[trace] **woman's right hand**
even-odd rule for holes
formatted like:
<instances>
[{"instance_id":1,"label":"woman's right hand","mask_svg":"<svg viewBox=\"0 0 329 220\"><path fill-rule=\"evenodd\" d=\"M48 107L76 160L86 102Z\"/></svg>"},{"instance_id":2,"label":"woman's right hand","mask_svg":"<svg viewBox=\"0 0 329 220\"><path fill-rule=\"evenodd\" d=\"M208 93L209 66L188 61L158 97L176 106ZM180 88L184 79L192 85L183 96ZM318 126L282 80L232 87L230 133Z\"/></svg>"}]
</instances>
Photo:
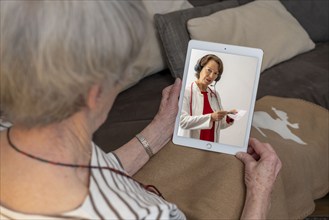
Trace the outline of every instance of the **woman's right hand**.
<instances>
[{"instance_id":1,"label":"woman's right hand","mask_svg":"<svg viewBox=\"0 0 329 220\"><path fill-rule=\"evenodd\" d=\"M250 138L249 142L248 153L241 152L236 155L238 159L240 159L245 165L245 182L247 189L257 189L257 191L263 191L265 192L270 190L273 186L277 176L280 170L282 165L280 160L271 145L267 143L263 143L254 138Z\"/></svg>"},{"instance_id":2,"label":"woman's right hand","mask_svg":"<svg viewBox=\"0 0 329 220\"><path fill-rule=\"evenodd\" d=\"M229 112L225 111L219 111L211 113L211 117L212 121L219 121L223 119L227 114Z\"/></svg>"},{"instance_id":3,"label":"woman's right hand","mask_svg":"<svg viewBox=\"0 0 329 220\"><path fill-rule=\"evenodd\" d=\"M240 152L236 154L236 157L244 163L245 167L245 177L244 177L247 190L246 201L242 217L242 219L257 218L266 218L266 216L270 206L270 197L275 181L280 170L282 166L282 164L276 153L270 144L261 142L254 138L250 138L249 142L248 153Z\"/></svg>"}]
</instances>

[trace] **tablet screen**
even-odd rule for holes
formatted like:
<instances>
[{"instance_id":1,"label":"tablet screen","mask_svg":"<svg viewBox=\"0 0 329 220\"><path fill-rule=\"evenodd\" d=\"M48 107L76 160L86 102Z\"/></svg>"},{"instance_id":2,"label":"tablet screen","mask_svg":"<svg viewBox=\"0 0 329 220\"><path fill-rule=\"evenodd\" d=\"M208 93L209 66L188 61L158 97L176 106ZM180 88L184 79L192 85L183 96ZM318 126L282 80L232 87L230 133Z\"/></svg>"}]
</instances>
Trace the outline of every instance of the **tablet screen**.
<instances>
[{"instance_id":1,"label":"tablet screen","mask_svg":"<svg viewBox=\"0 0 329 220\"><path fill-rule=\"evenodd\" d=\"M239 151L246 151L249 137L259 77L261 62L263 53L259 49L212 43L192 40L189 45L185 66L183 78L182 89L179 102L179 110L175 125L174 142L181 145L200 149L233 154Z\"/></svg>"}]
</instances>

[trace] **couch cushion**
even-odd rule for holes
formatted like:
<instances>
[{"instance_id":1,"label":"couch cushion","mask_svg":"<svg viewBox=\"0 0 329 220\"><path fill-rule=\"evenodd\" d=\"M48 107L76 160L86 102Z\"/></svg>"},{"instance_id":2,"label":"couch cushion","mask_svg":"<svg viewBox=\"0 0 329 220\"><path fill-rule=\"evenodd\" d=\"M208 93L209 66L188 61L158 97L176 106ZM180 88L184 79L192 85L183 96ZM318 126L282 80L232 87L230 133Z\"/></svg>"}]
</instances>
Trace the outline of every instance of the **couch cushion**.
<instances>
[{"instance_id":1,"label":"couch cushion","mask_svg":"<svg viewBox=\"0 0 329 220\"><path fill-rule=\"evenodd\" d=\"M329 40L329 0L305 0L301 1L289 0L281 0L282 3L293 16L295 17L308 33L313 41L318 42L322 42Z\"/></svg>"},{"instance_id":2,"label":"couch cushion","mask_svg":"<svg viewBox=\"0 0 329 220\"><path fill-rule=\"evenodd\" d=\"M192 19L188 21L188 30L192 39L231 44L250 47L260 48L264 50L264 55L262 67L262 71L276 64L293 57L298 54L311 50L315 46L305 30L301 27L297 20L289 13L279 1L255 1L236 8L224 10L205 17Z\"/></svg>"},{"instance_id":3,"label":"couch cushion","mask_svg":"<svg viewBox=\"0 0 329 220\"><path fill-rule=\"evenodd\" d=\"M325 108L329 109L329 43L317 43L315 50L299 55L285 62L283 62L275 66L264 71L260 78L257 95L257 99L269 95L284 97L297 98L303 99L319 105Z\"/></svg>"},{"instance_id":4,"label":"couch cushion","mask_svg":"<svg viewBox=\"0 0 329 220\"><path fill-rule=\"evenodd\" d=\"M190 39L186 26L186 23L189 19L202 16L205 16L220 10L233 7L238 6L237 0L230 0L206 6L183 10L166 14L161 15L159 14L155 15L155 22L162 44L167 60L168 66L174 78L175 77L182 77L184 69L184 66L188 43Z\"/></svg>"}]
</instances>

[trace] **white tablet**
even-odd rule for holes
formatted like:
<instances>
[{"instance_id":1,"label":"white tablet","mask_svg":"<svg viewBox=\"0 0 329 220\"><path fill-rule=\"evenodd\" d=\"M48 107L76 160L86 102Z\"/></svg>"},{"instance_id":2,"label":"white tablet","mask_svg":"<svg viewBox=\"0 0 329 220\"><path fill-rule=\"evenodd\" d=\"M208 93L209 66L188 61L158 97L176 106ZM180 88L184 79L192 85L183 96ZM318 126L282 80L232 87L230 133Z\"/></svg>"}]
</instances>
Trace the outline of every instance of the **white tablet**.
<instances>
[{"instance_id":1,"label":"white tablet","mask_svg":"<svg viewBox=\"0 0 329 220\"><path fill-rule=\"evenodd\" d=\"M241 151L246 152L247 150L254 108L260 73L263 54L261 49L193 40L189 42L182 82L182 88L179 100L179 110L176 120L173 138L173 143L183 146L205 150L225 153L233 155Z\"/></svg>"}]
</instances>

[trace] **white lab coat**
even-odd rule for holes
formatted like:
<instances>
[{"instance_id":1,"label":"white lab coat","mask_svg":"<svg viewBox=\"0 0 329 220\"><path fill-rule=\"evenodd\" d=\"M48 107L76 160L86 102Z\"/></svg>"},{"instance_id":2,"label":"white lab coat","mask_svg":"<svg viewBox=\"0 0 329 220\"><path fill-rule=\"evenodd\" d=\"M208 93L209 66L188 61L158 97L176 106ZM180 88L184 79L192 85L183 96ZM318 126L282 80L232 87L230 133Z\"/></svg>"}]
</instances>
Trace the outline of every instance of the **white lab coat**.
<instances>
[{"instance_id":1,"label":"white lab coat","mask_svg":"<svg viewBox=\"0 0 329 220\"><path fill-rule=\"evenodd\" d=\"M204 99L203 95L195 82L194 82L185 89L183 101L182 109L180 117L180 126L178 132L179 136L189 137L199 139L200 137L200 131L203 129L211 129L213 124L211 120L211 114L207 114L203 115ZM208 87L207 89L208 95L208 99L211 107L214 112L216 111L223 110L220 97L217 91L213 90ZM228 127L234 123L226 123L226 116L221 120L215 122L215 142L219 143L220 134L220 130Z\"/></svg>"}]
</instances>

